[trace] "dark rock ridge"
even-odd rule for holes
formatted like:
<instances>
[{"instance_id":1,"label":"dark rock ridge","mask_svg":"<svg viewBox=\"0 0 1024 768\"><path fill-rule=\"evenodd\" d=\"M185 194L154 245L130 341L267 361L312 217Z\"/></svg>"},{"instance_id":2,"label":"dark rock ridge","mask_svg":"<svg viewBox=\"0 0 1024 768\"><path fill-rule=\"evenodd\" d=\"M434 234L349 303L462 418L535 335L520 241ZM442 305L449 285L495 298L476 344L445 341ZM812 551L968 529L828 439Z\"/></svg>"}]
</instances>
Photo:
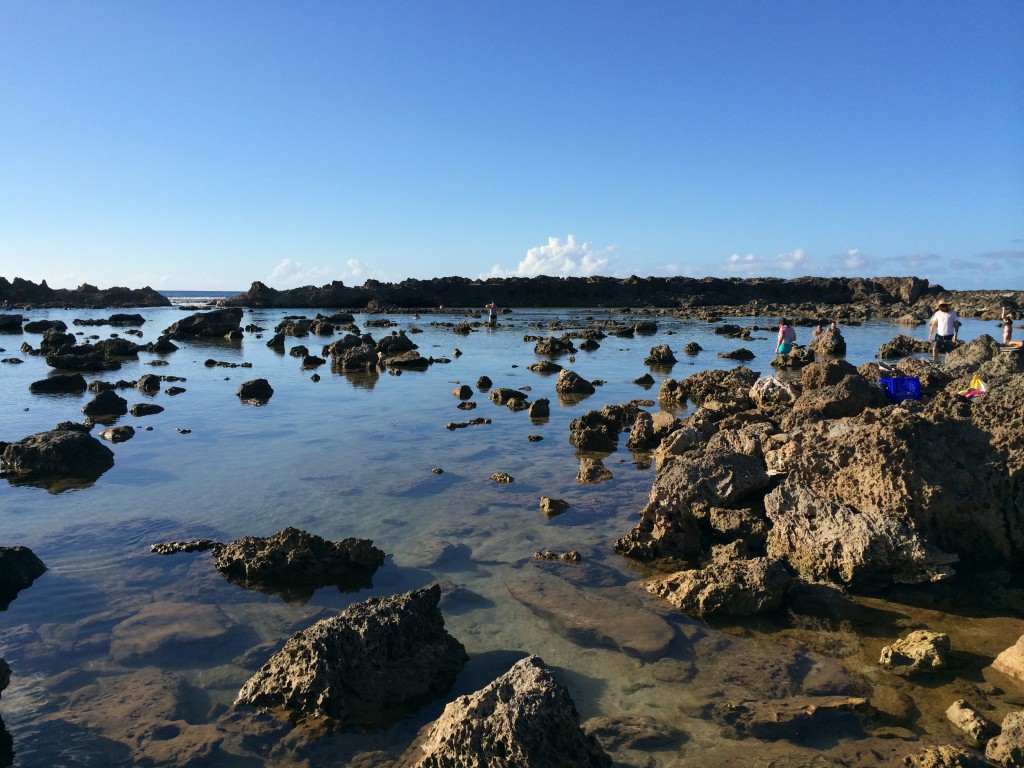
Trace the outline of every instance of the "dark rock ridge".
<instances>
[{"instance_id":1,"label":"dark rock ridge","mask_svg":"<svg viewBox=\"0 0 1024 768\"><path fill-rule=\"evenodd\" d=\"M481 307L492 301L506 307L560 307L627 306L651 308L692 309L707 307L743 307L746 313L755 308L762 315L766 307L807 305L809 315L818 316L815 307L834 305L862 305L878 316L902 317L912 306L927 311L942 296L959 304L983 302L992 306L996 318L1005 293L996 291L952 292L915 277L843 278L805 277L787 280L774 278L656 277L534 277L474 279L449 277L386 283L368 279L362 286L347 286L338 280L320 287L311 286L279 291L257 281L247 291L223 302L230 306L267 308L308 307L352 307L374 311L382 308ZM1017 293L1014 302L1024 299L1024 294Z\"/></svg>"},{"instance_id":2,"label":"dark rock ridge","mask_svg":"<svg viewBox=\"0 0 1024 768\"><path fill-rule=\"evenodd\" d=\"M44 280L38 284L16 277L10 282L4 277L0 277L0 302L8 301L17 306L48 307L100 308L119 307L148 307L171 306L170 300L150 287L131 289L124 287L114 287L103 289L84 283L73 290L67 289L51 289Z\"/></svg>"},{"instance_id":3,"label":"dark rock ridge","mask_svg":"<svg viewBox=\"0 0 1024 768\"><path fill-rule=\"evenodd\" d=\"M390 724L420 705L446 693L469 657L462 644L447 632L438 604L441 596L440 585L436 585L391 597L371 598L351 606L337 616L323 620L296 634L242 687L234 704L283 709L292 717L330 718L343 727L360 726L374 727Z\"/></svg>"}]
</instances>

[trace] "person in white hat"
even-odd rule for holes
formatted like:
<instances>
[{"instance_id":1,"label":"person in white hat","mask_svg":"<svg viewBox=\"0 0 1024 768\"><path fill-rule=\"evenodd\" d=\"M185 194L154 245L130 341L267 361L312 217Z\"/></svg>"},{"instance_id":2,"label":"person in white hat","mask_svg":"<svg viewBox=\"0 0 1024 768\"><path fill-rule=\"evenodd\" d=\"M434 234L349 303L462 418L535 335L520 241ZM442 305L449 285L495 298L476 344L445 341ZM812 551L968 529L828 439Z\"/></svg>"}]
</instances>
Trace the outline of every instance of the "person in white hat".
<instances>
[{"instance_id":1,"label":"person in white hat","mask_svg":"<svg viewBox=\"0 0 1024 768\"><path fill-rule=\"evenodd\" d=\"M938 362L938 354L954 350L957 339L957 332L960 324L957 313L952 309L947 301L943 300L938 303L937 308L929 323L929 339L932 343L932 354L934 362Z\"/></svg>"}]
</instances>

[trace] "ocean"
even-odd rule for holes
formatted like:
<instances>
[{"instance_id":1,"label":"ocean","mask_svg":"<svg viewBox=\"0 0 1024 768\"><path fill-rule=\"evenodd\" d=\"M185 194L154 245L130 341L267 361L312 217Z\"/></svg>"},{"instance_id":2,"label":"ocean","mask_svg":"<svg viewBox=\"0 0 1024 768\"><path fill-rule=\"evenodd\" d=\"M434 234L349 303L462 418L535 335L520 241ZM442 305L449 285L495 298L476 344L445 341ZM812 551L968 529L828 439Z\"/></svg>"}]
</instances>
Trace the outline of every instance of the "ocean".
<instances>
[{"instance_id":1,"label":"ocean","mask_svg":"<svg viewBox=\"0 0 1024 768\"><path fill-rule=\"evenodd\" d=\"M163 413L116 420L136 428L133 439L112 445L116 465L88 487L60 492L0 481L0 546L30 546L49 570L0 613L0 655L12 666L12 681L0 700L0 716L13 740L16 766L176 765L202 753L210 766L342 765L374 749L400 754L420 726L437 716L447 699L483 687L527 653L541 656L571 693L581 717L639 718L670 724L682 734L675 742L643 742L618 756L626 765L705 766L715 752L758 765L763 743L724 739L706 707L724 695L766 695L741 671L789 658L772 627L703 624L670 611L635 587L646 570L615 553L612 543L635 525L655 477L649 461L620 447L603 461L614 477L595 486L576 483L579 458L568 441L570 420L609 404L656 398L662 379L737 365L717 354L745 346L757 355L747 366L769 374L776 333L766 329L752 342L725 339L703 320L621 315L603 310L516 310L462 337L445 325L469 318L459 315L356 315L355 323L375 337L405 329L424 355L447 360L400 375L332 372L329 363L313 373L287 352L300 343L316 354L335 337L288 338L284 354L265 345L284 316L316 316L317 310L246 310L241 323L262 328L237 342L219 339L184 342L170 355L142 353L116 371L87 375L87 380L133 381L148 373L180 377L181 395L118 390L130 402L158 402ZM471 659L450 694L385 730L336 733L316 738L271 730L243 737L231 704L244 681L294 632L369 596L403 592L441 581L446 628L467 647ZM157 557L149 545L170 540L271 535L290 525L330 539L365 537L389 554L370 588L351 593L325 587L298 603L230 584L214 570L209 552ZM644 606L671 627L675 639L657 660L625 654L598 636L576 634L556 618L536 613L511 595L510 586L538 577L560 579L580 596ZM44 359L19 352L23 342L38 347L40 334L0 334L0 356L24 362L0 364L0 440L13 441L83 416L81 409L94 395L31 395L28 385L50 373ZM583 400L558 400L555 377L527 370L538 359L528 338L629 319L656 319L655 335L602 339L599 349L557 361L600 386ZM873 360L880 345L902 332L924 338L927 332L878 321L843 329L854 365ZM141 343L152 341L187 312L179 308L229 296L226 292L165 292L176 306L142 310ZM475 385L482 377L551 401L551 417L538 421L493 403ZM1002 650L1024 632L1018 618L961 616L947 619ZM109 317L110 310L31 310L30 320L61 319L82 338L125 335L126 328L72 325L72 320ZM655 371L655 385L647 390L632 381L649 371L643 359L658 344L668 344L680 360L670 371ZM275 393L265 406L244 405L235 394L241 382L266 377ZM945 734L944 717L920 703L919 735ZM836 731L785 749L829 749L856 734ZM537 562L535 551L579 551L580 566ZM895 637L856 637L858 665ZM537 509L541 495L568 500L568 512L548 520ZM138 617L150 615L178 617L171 626L139 635ZM460 410L452 391L462 383L474 388L475 411ZM992 324L966 320L962 337L997 333ZM726 322L769 327L774 318L729 318ZM485 416L491 423L450 430L445 425ZM138 737L146 722L162 719L174 724ZM189 630L212 632L212 642L191 641ZM692 340L704 349L692 358L681 351ZM489 480L499 470L515 478L509 485ZM798 343L810 341L810 328L798 329ZM393 326L365 327L386 316ZM921 616L904 605L909 622Z\"/></svg>"}]
</instances>

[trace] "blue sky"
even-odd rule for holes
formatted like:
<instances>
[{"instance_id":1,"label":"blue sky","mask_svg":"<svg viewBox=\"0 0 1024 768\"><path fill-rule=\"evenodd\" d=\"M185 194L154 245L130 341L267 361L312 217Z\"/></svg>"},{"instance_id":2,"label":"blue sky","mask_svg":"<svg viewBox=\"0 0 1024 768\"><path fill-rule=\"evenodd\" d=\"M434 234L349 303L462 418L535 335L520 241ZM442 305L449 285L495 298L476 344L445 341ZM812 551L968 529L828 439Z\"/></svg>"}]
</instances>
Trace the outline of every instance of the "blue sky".
<instances>
[{"instance_id":1,"label":"blue sky","mask_svg":"<svg viewBox=\"0 0 1024 768\"><path fill-rule=\"evenodd\" d=\"M256 279L275 287L443 276L533 275L846 276L918 275L951 289L1024 287L1024 3L1014 0L691 2L513 2L392 0L280 3L232 0L156 2L5 0L0 5L0 273L71 288L83 282L163 289L245 289Z\"/></svg>"}]
</instances>

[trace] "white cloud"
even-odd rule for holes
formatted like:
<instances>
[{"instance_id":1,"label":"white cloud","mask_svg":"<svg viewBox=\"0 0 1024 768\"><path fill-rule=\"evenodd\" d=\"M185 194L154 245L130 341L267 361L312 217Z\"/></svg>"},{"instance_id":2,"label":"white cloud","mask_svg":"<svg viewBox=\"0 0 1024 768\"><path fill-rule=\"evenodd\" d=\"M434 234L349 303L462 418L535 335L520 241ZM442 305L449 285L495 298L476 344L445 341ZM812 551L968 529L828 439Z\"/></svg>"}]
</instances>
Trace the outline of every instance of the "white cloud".
<instances>
[{"instance_id":1,"label":"white cloud","mask_svg":"<svg viewBox=\"0 0 1024 768\"><path fill-rule=\"evenodd\" d=\"M374 276L374 271L356 259L348 259L340 270L333 267L325 266L306 267L302 263L286 257L274 268L267 281L270 286L280 290L308 285L322 285L337 279L350 284L362 283L366 278Z\"/></svg>"},{"instance_id":2,"label":"white cloud","mask_svg":"<svg viewBox=\"0 0 1024 768\"><path fill-rule=\"evenodd\" d=\"M862 273L864 269L870 265L871 261L857 248L847 250L839 259L844 270L852 274Z\"/></svg>"},{"instance_id":3,"label":"white cloud","mask_svg":"<svg viewBox=\"0 0 1024 768\"><path fill-rule=\"evenodd\" d=\"M506 277L517 276L530 277L539 275L560 276L590 276L602 273L610 263L606 255L614 251L614 246L600 250L594 249L589 242L579 243L573 234L569 234L564 243L558 237L549 237L547 244L530 248L514 270L507 270L497 265L493 266L488 277Z\"/></svg>"},{"instance_id":4,"label":"white cloud","mask_svg":"<svg viewBox=\"0 0 1024 768\"><path fill-rule=\"evenodd\" d=\"M766 276L791 277L798 271L801 275L810 273L812 259L804 249L799 248L790 252L780 253L773 257L766 257L753 254L742 255L735 253L726 259L725 269L728 274L745 277Z\"/></svg>"}]
</instances>

